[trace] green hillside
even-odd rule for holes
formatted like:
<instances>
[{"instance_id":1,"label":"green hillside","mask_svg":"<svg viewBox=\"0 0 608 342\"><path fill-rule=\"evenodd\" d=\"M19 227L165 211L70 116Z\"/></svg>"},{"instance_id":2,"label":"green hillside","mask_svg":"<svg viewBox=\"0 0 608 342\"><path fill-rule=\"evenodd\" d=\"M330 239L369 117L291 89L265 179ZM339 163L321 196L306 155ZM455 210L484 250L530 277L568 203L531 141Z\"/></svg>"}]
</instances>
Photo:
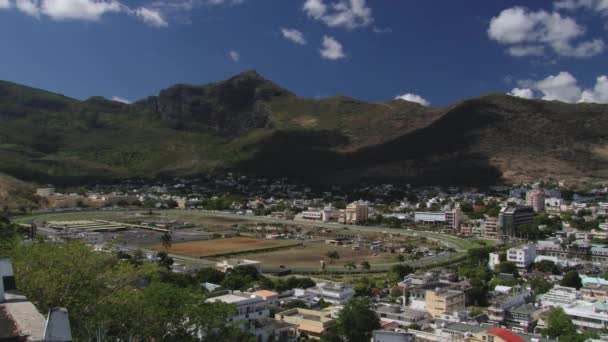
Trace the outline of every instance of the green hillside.
<instances>
[{"instance_id":1,"label":"green hillside","mask_svg":"<svg viewBox=\"0 0 608 342\"><path fill-rule=\"evenodd\" d=\"M520 99L504 95L490 95L464 101L445 108L429 108L401 100L384 103L368 103L345 97L318 99L300 98L254 72L249 71L222 82L199 86L180 84L161 91L158 96L149 97L128 105L97 97L82 101L7 82L0 82L0 171L24 180L64 185L135 177L184 176L234 170L266 176L289 176L315 182L352 182L364 179L404 181L429 184L446 183L487 183L534 178L547 178L591 181L604 180L608 175L608 105L572 104Z\"/></svg>"}]
</instances>

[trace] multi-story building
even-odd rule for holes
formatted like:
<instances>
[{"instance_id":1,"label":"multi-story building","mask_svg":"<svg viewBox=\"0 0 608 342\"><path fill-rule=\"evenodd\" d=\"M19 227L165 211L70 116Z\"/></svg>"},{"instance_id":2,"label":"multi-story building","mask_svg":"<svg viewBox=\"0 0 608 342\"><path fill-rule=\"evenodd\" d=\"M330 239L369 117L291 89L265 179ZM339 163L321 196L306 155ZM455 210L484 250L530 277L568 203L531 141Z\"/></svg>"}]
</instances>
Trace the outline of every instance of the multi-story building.
<instances>
[{"instance_id":1,"label":"multi-story building","mask_svg":"<svg viewBox=\"0 0 608 342\"><path fill-rule=\"evenodd\" d=\"M498 219L495 217L486 216L486 217L482 225L482 233L485 238L493 239L497 239L501 237L501 235L498 229Z\"/></svg>"},{"instance_id":2,"label":"multi-story building","mask_svg":"<svg viewBox=\"0 0 608 342\"><path fill-rule=\"evenodd\" d=\"M543 306L564 306L574 302L579 298L577 292L575 288L566 287L557 285L555 285L550 291L540 296L540 301Z\"/></svg>"},{"instance_id":3,"label":"multi-story building","mask_svg":"<svg viewBox=\"0 0 608 342\"><path fill-rule=\"evenodd\" d=\"M438 212L418 211L414 213L414 220L416 223L432 225L444 225L448 228L458 232L462 221L462 211L458 208L450 211Z\"/></svg>"},{"instance_id":4,"label":"multi-story building","mask_svg":"<svg viewBox=\"0 0 608 342\"><path fill-rule=\"evenodd\" d=\"M604 301L598 301L592 302L577 300L561 307L570 318L572 322L578 329L585 330L590 329L595 330L599 330L608 328L608 304Z\"/></svg>"},{"instance_id":5,"label":"multi-story building","mask_svg":"<svg viewBox=\"0 0 608 342\"><path fill-rule=\"evenodd\" d=\"M502 235L507 237L511 237L515 236L515 229L519 226L525 224L532 223L534 218L534 210L530 207L504 207L500 212L498 218L498 227Z\"/></svg>"},{"instance_id":6,"label":"multi-story building","mask_svg":"<svg viewBox=\"0 0 608 342\"><path fill-rule=\"evenodd\" d=\"M495 268L499 263L500 265L500 254L498 253L489 253L488 267L492 270L495 270Z\"/></svg>"},{"instance_id":7,"label":"multi-story building","mask_svg":"<svg viewBox=\"0 0 608 342\"><path fill-rule=\"evenodd\" d=\"M533 191L528 191L526 194L526 205L533 208L534 212L542 212L544 211L545 203L545 194L543 191L539 190L531 190Z\"/></svg>"},{"instance_id":8,"label":"multi-story building","mask_svg":"<svg viewBox=\"0 0 608 342\"><path fill-rule=\"evenodd\" d=\"M373 332L372 342L415 342L416 337L413 333L397 331L378 330Z\"/></svg>"},{"instance_id":9,"label":"multi-story building","mask_svg":"<svg viewBox=\"0 0 608 342\"><path fill-rule=\"evenodd\" d=\"M323 299L323 301L336 305L341 305L345 304L353 298L355 292L351 284L342 283L336 282L328 282L320 282L314 287L309 288L305 290L306 295L311 295L317 300Z\"/></svg>"},{"instance_id":10,"label":"multi-story building","mask_svg":"<svg viewBox=\"0 0 608 342\"><path fill-rule=\"evenodd\" d=\"M535 261L536 255L536 246L533 244L527 244L517 248L512 248L508 249L507 254L507 261L514 262L518 268L523 269L527 268L531 264Z\"/></svg>"},{"instance_id":11,"label":"multi-story building","mask_svg":"<svg viewBox=\"0 0 608 342\"><path fill-rule=\"evenodd\" d=\"M262 329L264 321L270 317L270 312L266 300L251 294L236 292L206 299L206 302L213 303L219 302L235 306L235 311L227 318L228 324L235 324L242 331L252 333L261 341L268 341L268 333L266 329Z\"/></svg>"},{"instance_id":12,"label":"multi-story building","mask_svg":"<svg viewBox=\"0 0 608 342\"><path fill-rule=\"evenodd\" d=\"M505 310L504 323L509 327L521 329L525 332L533 332L537 319L537 313L543 310L530 303L526 303L515 306Z\"/></svg>"},{"instance_id":13,"label":"multi-story building","mask_svg":"<svg viewBox=\"0 0 608 342\"><path fill-rule=\"evenodd\" d=\"M275 314L275 319L279 321L286 322L297 326L297 333L299 338L320 338L325 333L326 329L335 324L335 319L332 317L330 312L296 308L292 309Z\"/></svg>"},{"instance_id":14,"label":"multi-story building","mask_svg":"<svg viewBox=\"0 0 608 342\"><path fill-rule=\"evenodd\" d=\"M447 289L435 289L433 290L427 290L425 297L426 311L432 316L437 318L442 316L443 314L457 312L465 309L465 294L463 291Z\"/></svg>"},{"instance_id":15,"label":"multi-story building","mask_svg":"<svg viewBox=\"0 0 608 342\"><path fill-rule=\"evenodd\" d=\"M369 216L369 209L368 205L362 202L354 202L346 206L344 213L344 224L358 224L362 222L367 220Z\"/></svg>"},{"instance_id":16,"label":"multi-story building","mask_svg":"<svg viewBox=\"0 0 608 342\"><path fill-rule=\"evenodd\" d=\"M585 240L576 241L568 245L567 245L556 239L539 241L538 241L536 245L537 254L545 256L557 257L560 260L566 260L578 262L587 262L604 263L608 262L608 247L602 244L592 244Z\"/></svg>"},{"instance_id":17,"label":"multi-story building","mask_svg":"<svg viewBox=\"0 0 608 342\"><path fill-rule=\"evenodd\" d=\"M426 311L404 307L398 304L382 304L377 306L375 310L377 314L383 322L394 322L398 324L400 328L406 328L412 324L416 324L421 325L422 321L423 323L430 316Z\"/></svg>"},{"instance_id":18,"label":"multi-story building","mask_svg":"<svg viewBox=\"0 0 608 342\"><path fill-rule=\"evenodd\" d=\"M488 312L489 320L495 322L500 323L505 321L505 315L506 311L514 307L525 303L526 299L531 296L531 291L522 289L521 287L513 287L513 294L507 294L495 297L492 302L492 305L488 308Z\"/></svg>"},{"instance_id":19,"label":"multi-story building","mask_svg":"<svg viewBox=\"0 0 608 342\"><path fill-rule=\"evenodd\" d=\"M55 194L55 188L53 187L48 187L46 188L40 188L36 189L36 195L43 198L47 198Z\"/></svg>"}]
</instances>

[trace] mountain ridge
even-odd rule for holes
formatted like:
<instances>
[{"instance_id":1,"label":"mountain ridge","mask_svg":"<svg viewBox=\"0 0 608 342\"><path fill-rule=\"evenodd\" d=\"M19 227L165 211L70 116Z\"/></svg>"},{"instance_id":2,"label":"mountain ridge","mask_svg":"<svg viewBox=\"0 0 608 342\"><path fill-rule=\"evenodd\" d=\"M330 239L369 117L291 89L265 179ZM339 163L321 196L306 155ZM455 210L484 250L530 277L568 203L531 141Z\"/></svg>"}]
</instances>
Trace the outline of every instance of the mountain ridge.
<instances>
[{"instance_id":1,"label":"mountain ridge","mask_svg":"<svg viewBox=\"0 0 608 342\"><path fill-rule=\"evenodd\" d=\"M82 101L58 94L9 82L0 81L0 171L26 180L71 184L82 182L105 181L135 177L186 176L231 170L272 177L287 176L315 183L354 183L362 180L408 182L420 184L487 184L535 179L563 179L573 182L605 181L608 176L608 115L608 105L590 104L567 104L555 101L527 100L504 94L488 94L460 101L445 107L426 107L402 99L375 104L343 96L315 99L301 98L252 70L225 80L203 85L177 84L129 105L95 96Z\"/></svg>"}]
</instances>

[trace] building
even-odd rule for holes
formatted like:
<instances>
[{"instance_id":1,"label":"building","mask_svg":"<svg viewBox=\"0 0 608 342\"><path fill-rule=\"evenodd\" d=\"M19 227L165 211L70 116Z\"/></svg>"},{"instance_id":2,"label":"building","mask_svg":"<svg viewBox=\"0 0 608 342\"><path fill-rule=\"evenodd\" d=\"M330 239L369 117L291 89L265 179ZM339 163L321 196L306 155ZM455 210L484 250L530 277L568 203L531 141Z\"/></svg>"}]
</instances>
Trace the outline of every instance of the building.
<instances>
[{"instance_id":1,"label":"building","mask_svg":"<svg viewBox=\"0 0 608 342\"><path fill-rule=\"evenodd\" d=\"M524 304L528 298L532 295L530 290L525 290L518 286L513 288L513 293L509 293L495 297L492 301L491 305L488 309L489 320L497 323L501 323L506 321L506 312L514 307Z\"/></svg>"},{"instance_id":2,"label":"building","mask_svg":"<svg viewBox=\"0 0 608 342\"><path fill-rule=\"evenodd\" d=\"M378 330L373 332L372 342L414 342L416 337L413 333L394 331Z\"/></svg>"},{"instance_id":3,"label":"building","mask_svg":"<svg viewBox=\"0 0 608 342\"><path fill-rule=\"evenodd\" d=\"M427 225L442 225L446 224L446 214L443 212L420 212L418 211L414 213L414 222Z\"/></svg>"},{"instance_id":4,"label":"building","mask_svg":"<svg viewBox=\"0 0 608 342\"><path fill-rule=\"evenodd\" d=\"M40 188L36 189L36 195L43 198L48 198L55 194L55 188L53 187L48 187L46 188Z\"/></svg>"},{"instance_id":5,"label":"building","mask_svg":"<svg viewBox=\"0 0 608 342\"><path fill-rule=\"evenodd\" d=\"M484 221L482 225L482 233L485 238L493 239L497 239L501 237L501 235L498 229L498 219L495 217L486 216Z\"/></svg>"},{"instance_id":6,"label":"building","mask_svg":"<svg viewBox=\"0 0 608 342\"><path fill-rule=\"evenodd\" d=\"M397 304L381 304L376 307L375 311L380 318L382 322L392 322L397 323L400 328L406 328L412 324L416 324L420 325L429 318L429 314L424 310L410 308Z\"/></svg>"},{"instance_id":7,"label":"building","mask_svg":"<svg viewBox=\"0 0 608 342\"><path fill-rule=\"evenodd\" d=\"M277 292L266 290L261 290L253 293L253 295L254 295L263 299L267 302L269 306L275 306L279 305L279 295Z\"/></svg>"},{"instance_id":8,"label":"building","mask_svg":"<svg viewBox=\"0 0 608 342\"><path fill-rule=\"evenodd\" d=\"M355 292L351 284L327 281L318 283L315 287L307 288L309 289L304 290L306 295L310 295L317 301L322 300L328 303L336 305L341 305L345 304L353 298Z\"/></svg>"},{"instance_id":9,"label":"building","mask_svg":"<svg viewBox=\"0 0 608 342\"><path fill-rule=\"evenodd\" d=\"M322 221L323 217L323 213L321 211L315 210L307 210L309 211L304 211L300 213L302 221L303 220L314 221Z\"/></svg>"},{"instance_id":10,"label":"building","mask_svg":"<svg viewBox=\"0 0 608 342\"><path fill-rule=\"evenodd\" d=\"M512 248L508 249L507 254L507 261L514 262L518 268L523 269L527 268L530 264L534 263L536 256L536 246L533 244L529 244L516 248Z\"/></svg>"},{"instance_id":11,"label":"building","mask_svg":"<svg viewBox=\"0 0 608 342\"><path fill-rule=\"evenodd\" d=\"M270 315L270 311L268 307L267 301L252 294L236 292L209 298L205 302L212 303L219 302L235 306L235 311L227 319L228 324L235 324L241 331L250 333L256 336L257 339L264 342L268 340L269 334L264 324Z\"/></svg>"},{"instance_id":12,"label":"building","mask_svg":"<svg viewBox=\"0 0 608 342\"><path fill-rule=\"evenodd\" d=\"M570 318L572 322L578 329L585 330L589 329L594 330L599 330L608 328L608 303L605 301L598 301L592 302L577 300L561 307Z\"/></svg>"},{"instance_id":13,"label":"building","mask_svg":"<svg viewBox=\"0 0 608 342\"><path fill-rule=\"evenodd\" d=\"M427 290L425 297L426 311L432 316L436 318L440 317L445 314L451 313L463 310L465 309L465 294L463 291L447 289L436 289L432 290Z\"/></svg>"},{"instance_id":14,"label":"building","mask_svg":"<svg viewBox=\"0 0 608 342\"><path fill-rule=\"evenodd\" d=\"M574 302L579 298L577 292L575 288L566 287L557 285L555 285L550 291L540 296L540 301L543 306L564 306Z\"/></svg>"},{"instance_id":15,"label":"building","mask_svg":"<svg viewBox=\"0 0 608 342\"><path fill-rule=\"evenodd\" d=\"M531 190L533 191L528 191L526 194L526 205L533 208L534 212L544 212L545 206L545 194L543 191L539 190Z\"/></svg>"},{"instance_id":16,"label":"building","mask_svg":"<svg viewBox=\"0 0 608 342\"><path fill-rule=\"evenodd\" d=\"M313 310L298 308L292 309L275 314L275 319L278 321L286 322L297 326L297 334L299 338L319 338L323 335L327 328L335 324L335 319L331 317L331 312Z\"/></svg>"},{"instance_id":17,"label":"building","mask_svg":"<svg viewBox=\"0 0 608 342\"><path fill-rule=\"evenodd\" d=\"M226 272L239 267L253 267L259 270L261 265L262 264L258 261L243 259L229 259L216 263L216 268L222 272Z\"/></svg>"},{"instance_id":18,"label":"building","mask_svg":"<svg viewBox=\"0 0 608 342\"><path fill-rule=\"evenodd\" d=\"M499 264L500 264L500 254L498 253L489 253L488 267L492 270L494 271L496 266Z\"/></svg>"},{"instance_id":19,"label":"building","mask_svg":"<svg viewBox=\"0 0 608 342\"><path fill-rule=\"evenodd\" d=\"M515 237L515 229L519 226L525 224L532 223L534 218L534 210L530 207L504 207L500 212L498 218L498 226L499 230L503 236L508 237Z\"/></svg>"},{"instance_id":20,"label":"building","mask_svg":"<svg viewBox=\"0 0 608 342\"><path fill-rule=\"evenodd\" d=\"M526 332L533 332L538 318L537 312L538 313L543 310L530 303L526 303L515 306L505 310L504 323L509 327L516 329L520 329Z\"/></svg>"},{"instance_id":21,"label":"building","mask_svg":"<svg viewBox=\"0 0 608 342\"><path fill-rule=\"evenodd\" d=\"M344 224L358 224L362 222L367 220L369 216L369 209L368 205L362 202L355 202L346 206L344 213Z\"/></svg>"}]
</instances>

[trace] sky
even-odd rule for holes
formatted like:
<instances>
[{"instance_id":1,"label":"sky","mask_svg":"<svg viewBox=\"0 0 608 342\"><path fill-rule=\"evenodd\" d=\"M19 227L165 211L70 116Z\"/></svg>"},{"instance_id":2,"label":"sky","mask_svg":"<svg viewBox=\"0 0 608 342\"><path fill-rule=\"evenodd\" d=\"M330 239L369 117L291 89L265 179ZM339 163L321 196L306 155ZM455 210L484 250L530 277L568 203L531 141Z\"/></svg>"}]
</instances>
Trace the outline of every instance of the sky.
<instances>
[{"instance_id":1,"label":"sky","mask_svg":"<svg viewBox=\"0 0 608 342\"><path fill-rule=\"evenodd\" d=\"M128 102L156 94L162 89L177 83L204 84L226 79L246 70L253 70L301 96L313 98L344 95L367 101L384 102L399 98L431 106L444 106L457 101L489 93L508 93L514 96L571 102L608 103L608 0L500 1L390 0L0 0L0 79L45 89L79 99L97 96Z\"/></svg>"}]
</instances>

